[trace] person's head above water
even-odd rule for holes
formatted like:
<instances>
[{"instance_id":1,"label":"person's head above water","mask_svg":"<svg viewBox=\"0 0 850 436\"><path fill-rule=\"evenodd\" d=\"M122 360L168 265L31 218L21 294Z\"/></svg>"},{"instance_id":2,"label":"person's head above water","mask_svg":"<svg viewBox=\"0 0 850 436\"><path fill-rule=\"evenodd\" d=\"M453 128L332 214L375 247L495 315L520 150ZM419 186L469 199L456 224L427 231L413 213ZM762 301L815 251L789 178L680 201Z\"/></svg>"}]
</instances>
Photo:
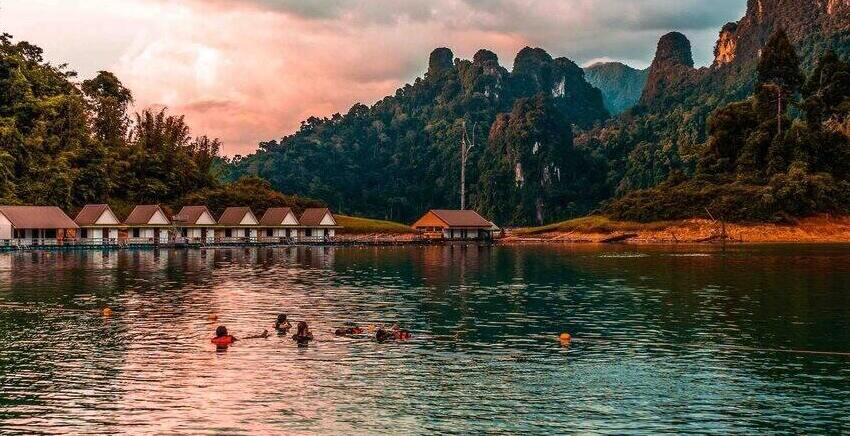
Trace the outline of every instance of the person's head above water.
<instances>
[{"instance_id":1,"label":"person's head above water","mask_svg":"<svg viewBox=\"0 0 850 436\"><path fill-rule=\"evenodd\" d=\"M215 333L217 338L218 337L228 336L228 332L226 327L224 326L218 326Z\"/></svg>"},{"instance_id":2,"label":"person's head above water","mask_svg":"<svg viewBox=\"0 0 850 436\"><path fill-rule=\"evenodd\" d=\"M299 336L304 336L308 335L308 326L306 322L304 321L299 321L297 325L297 333L295 333Z\"/></svg>"},{"instance_id":3,"label":"person's head above water","mask_svg":"<svg viewBox=\"0 0 850 436\"><path fill-rule=\"evenodd\" d=\"M276 324L278 325L283 324L287 322L287 315L282 313L277 316Z\"/></svg>"}]
</instances>

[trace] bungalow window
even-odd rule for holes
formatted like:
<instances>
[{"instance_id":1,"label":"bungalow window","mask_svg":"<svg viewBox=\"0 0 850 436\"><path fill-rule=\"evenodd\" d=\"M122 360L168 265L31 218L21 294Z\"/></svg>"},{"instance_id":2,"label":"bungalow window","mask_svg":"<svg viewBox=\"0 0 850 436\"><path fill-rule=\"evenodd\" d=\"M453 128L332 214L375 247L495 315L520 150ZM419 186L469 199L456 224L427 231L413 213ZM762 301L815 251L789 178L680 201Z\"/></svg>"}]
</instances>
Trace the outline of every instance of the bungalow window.
<instances>
[{"instance_id":1,"label":"bungalow window","mask_svg":"<svg viewBox=\"0 0 850 436\"><path fill-rule=\"evenodd\" d=\"M83 228L80 232L80 236L83 240L84 239L88 238L88 229Z\"/></svg>"},{"instance_id":2,"label":"bungalow window","mask_svg":"<svg viewBox=\"0 0 850 436\"><path fill-rule=\"evenodd\" d=\"M306 229L305 232L305 236L308 237L312 237L312 229Z\"/></svg>"},{"instance_id":3,"label":"bungalow window","mask_svg":"<svg viewBox=\"0 0 850 436\"><path fill-rule=\"evenodd\" d=\"M140 236L140 229L138 228L134 228L132 231L132 237L135 238L139 238Z\"/></svg>"},{"instance_id":4,"label":"bungalow window","mask_svg":"<svg viewBox=\"0 0 850 436\"><path fill-rule=\"evenodd\" d=\"M45 238L52 239L57 237L57 230L55 229L46 229L45 232Z\"/></svg>"},{"instance_id":5,"label":"bungalow window","mask_svg":"<svg viewBox=\"0 0 850 436\"><path fill-rule=\"evenodd\" d=\"M273 235L273 229L267 229L266 232L266 236L268 237L272 237Z\"/></svg>"},{"instance_id":6,"label":"bungalow window","mask_svg":"<svg viewBox=\"0 0 850 436\"><path fill-rule=\"evenodd\" d=\"M26 234L24 229L15 229L14 233L14 237L18 239L22 239L26 238Z\"/></svg>"},{"instance_id":7,"label":"bungalow window","mask_svg":"<svg viewBox=\"0 0 850 436\"><path fill-rule=\"evenodd\" d=\"M229 238L232 237L232 233L231 229L225 229L225 237Z\"/></svg>"}]
</instances>

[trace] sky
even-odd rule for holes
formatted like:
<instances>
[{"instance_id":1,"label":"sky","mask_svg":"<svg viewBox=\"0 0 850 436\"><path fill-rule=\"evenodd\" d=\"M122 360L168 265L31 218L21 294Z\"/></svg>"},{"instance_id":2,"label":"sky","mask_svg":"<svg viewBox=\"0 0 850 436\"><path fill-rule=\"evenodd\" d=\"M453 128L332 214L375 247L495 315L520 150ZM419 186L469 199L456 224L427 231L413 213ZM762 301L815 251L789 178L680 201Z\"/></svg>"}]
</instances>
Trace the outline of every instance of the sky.
<instances>
[{"instance_id":1,"label":"sky","mask_svg":"<svg viewBox=\"0 0 850 436\"><path fill-rule=\"evenodd\" d=\"M253 153L259 142L292 134L306 117L345 113L356 102L371 104L425 73L429 53L436 47L451 47L456 57L469 58L481 47L498 53L501 64L511 69L515 54L525 46L545 48L552 56L565 56L584 66L599 60L617 60L642 68L651 62L659 36L676 29L691 39L697 64L710 65L716 36L723 24L740 19L745 12L746 0L0 0L0 27L18 40L27 40L45 49L45 57L54 64L68 63L84 80L103 70L114 72L134 94L136 110L166 106L171 114L185 114L194 134L222 138L224 155Z\"/></svg>"}]
</instances>

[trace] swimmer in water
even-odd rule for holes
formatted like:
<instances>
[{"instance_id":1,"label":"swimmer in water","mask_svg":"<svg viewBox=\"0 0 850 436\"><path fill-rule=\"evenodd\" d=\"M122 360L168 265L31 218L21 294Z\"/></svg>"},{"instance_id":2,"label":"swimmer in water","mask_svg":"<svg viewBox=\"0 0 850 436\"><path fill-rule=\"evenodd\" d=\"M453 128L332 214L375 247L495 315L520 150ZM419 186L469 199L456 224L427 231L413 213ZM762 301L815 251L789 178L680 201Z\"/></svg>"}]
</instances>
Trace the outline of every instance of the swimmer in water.
<instances>
[{"instance_id":1,"label":"swimmer in water","mask_svg":"<svg viewBox=\"0 0 850 436\"><path fill-rule=\"evenodd\" d=\"M350 337L365 334L365 329L355 325L350 327L340 328L335 331L335 336Z\"/></svg>"},{"instance_id":2,"label":"swimmer in water","mask_svg":"<svg viewBox=\"0 0 850 436\"><path fill-rule=\"evenodd\" d=\"M394 341L404 341L409 339L413 336L409 331L401 329L395 324L391 329L387 330L382 327L377 330L375 335L375 339L379 342Z\"/></svg>"},{"instance_id":3,"label":"swimmer in water","mask_svg":"<svg viewBox=\"0 0 850 436\"><path fill-rule=\"evenodd\" d=\"M410 331L402 329L396 324L397 325L393 325L392 330L393 335L396 340L407 340L413 337Z\"/></svg>"},{"instance_id":4,"label":"swimmer in water","mask_svg":"<svg viewBox=\"0 0 850 436\"><path fill-rule=\"evenodd\" d=\"M274 325L275 330L280 334L287 334L289 330L290 330L292 326L288 320L286 314L279 314L276 321Z\"/></svg>"},{"instance_id":5,"label":"swimmer in water","mask_svg":"<svg viewBox=\"0 0 850 436\"><path fill-rule=\"evenodd\" d=\"M220 326L216 328L215 337L211 339L211 342L217 346L220 349L224 348L225 349L230 345L239 340L239 339L232 335L228 334L228 329L224 326ZM250 339L267 338L269 335L268 330L264 330L261 334L253 336L246 337L242 339Z\"/></svg>"},{"instance_id":6,"label":"swimmer in water","mask_svg":"<svg viewBox=\"0 0 850 436\"><path fill-rule=\"evenodd\" d=\"M296 342L299 347L304 347L308 345L308 343L314 339L312 334L309 329L307 323L303 321L299 321L297 325L297 332L292 336L292 340Z\"/></svg>"}]
</instances>

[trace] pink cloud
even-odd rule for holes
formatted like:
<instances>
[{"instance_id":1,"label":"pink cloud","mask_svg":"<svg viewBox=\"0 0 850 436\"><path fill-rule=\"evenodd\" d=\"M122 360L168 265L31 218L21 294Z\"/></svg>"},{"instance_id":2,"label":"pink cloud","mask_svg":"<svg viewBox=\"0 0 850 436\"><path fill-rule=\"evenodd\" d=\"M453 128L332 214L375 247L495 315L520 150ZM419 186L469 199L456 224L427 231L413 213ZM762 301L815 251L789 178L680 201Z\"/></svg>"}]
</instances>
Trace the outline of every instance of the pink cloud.
<instances>
[{"instance_id":1,"label":"pink cloud","mask_svg":"<svg viewBox=\"0 0 850 436\"><path fill-rule=\"evenodd\" d=\"M460 53L471 55L481 44L508 53L517 51L526 42L521 38L494 32L474 31L466 32L442 31L436 23L424 22L397 23L391 26L353 26L345 20L313 20L257 8L229 8L193 4L163 14L157 30L138 38L114 66L115 72L133 90L138 107L161 105L169 107L172 112L185 114L195 133L221 137L226 154L244 154L254 151L259 141L278 138L296 130L304 118L345 112L356 102L373 103L425 71L429 51L438 45L452 45Z\"/></svg>"}]
</instances>

